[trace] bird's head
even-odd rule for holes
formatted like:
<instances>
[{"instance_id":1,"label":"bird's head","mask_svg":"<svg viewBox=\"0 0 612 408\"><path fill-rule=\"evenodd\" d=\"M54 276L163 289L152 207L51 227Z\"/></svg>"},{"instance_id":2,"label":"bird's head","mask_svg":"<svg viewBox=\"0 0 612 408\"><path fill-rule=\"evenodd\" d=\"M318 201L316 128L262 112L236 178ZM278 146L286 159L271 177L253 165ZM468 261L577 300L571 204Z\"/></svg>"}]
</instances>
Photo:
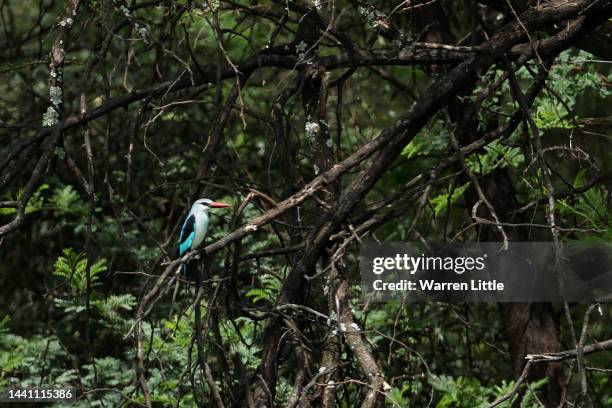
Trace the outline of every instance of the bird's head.
<instances>
[{"instance_id":1,"label":"bird's head","mask_svg":"<svg viewBox=\"0 0 612 408\"><path fill-rule=\"evenodd\" d=\"M231 205L221 202L216 202L210 199L206 198L202 198L195 201L192 207L192 211L204 211L208 212L209 209L214 208L223 208L228 207Z\"/></svg>"}]
</instances>

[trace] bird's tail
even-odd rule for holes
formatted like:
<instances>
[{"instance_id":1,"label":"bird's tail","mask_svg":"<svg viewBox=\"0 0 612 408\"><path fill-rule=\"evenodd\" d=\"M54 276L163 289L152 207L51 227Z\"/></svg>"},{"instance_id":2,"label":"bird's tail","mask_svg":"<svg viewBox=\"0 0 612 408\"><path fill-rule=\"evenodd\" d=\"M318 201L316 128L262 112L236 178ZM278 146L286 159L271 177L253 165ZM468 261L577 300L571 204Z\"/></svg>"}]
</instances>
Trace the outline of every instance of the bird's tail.
<instances>
[{"instance_id":1,"label":"bird's tail","mask_svg":"<svg viewBox=\"0 0 612 408\"><path fill-rule=\"evenodd\" d=\"M188 263L183 263L181 266L181 274L185 277L187 276L189 272Z\"/></svg>"}]
</instances>

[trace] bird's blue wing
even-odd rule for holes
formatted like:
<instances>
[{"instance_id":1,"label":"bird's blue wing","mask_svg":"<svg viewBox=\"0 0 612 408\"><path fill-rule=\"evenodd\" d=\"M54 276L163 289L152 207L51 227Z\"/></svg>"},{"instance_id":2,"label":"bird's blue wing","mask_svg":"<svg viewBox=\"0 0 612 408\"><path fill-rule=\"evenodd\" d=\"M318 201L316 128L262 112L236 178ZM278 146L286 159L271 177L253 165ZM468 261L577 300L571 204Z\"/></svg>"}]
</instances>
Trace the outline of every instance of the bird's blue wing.
<instances>
[{"instance_id":1,"label":"bird's blue wing","mask_svg":"<svg viewBox=\"0 0 612 408\"><path fill-rule=\"evenodd\" d=\"M190 250L195 236L195 223L196 219L194 215L190 215L185 221L182 227L180 236L179 241L179 256L183 255Z\"/></svg>"}]
</instances>

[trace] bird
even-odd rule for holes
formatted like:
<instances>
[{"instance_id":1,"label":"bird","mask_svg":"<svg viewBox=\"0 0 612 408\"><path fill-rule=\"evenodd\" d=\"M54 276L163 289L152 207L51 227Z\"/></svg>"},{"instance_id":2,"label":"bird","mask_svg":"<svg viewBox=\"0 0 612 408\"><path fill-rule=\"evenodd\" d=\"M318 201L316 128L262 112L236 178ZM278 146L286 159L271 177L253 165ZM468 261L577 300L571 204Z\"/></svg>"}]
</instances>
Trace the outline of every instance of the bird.
<instances>
[{"instance_id":1,"label":"bird","mask_svg":"<svg viewBox=\"0 0 612 408\"><path fill-rule=\"evenodd\" d=\"M190 210L182 226L180 234L178 247L179 257L181 257L186 253L191 250L197 249L199 245L203 242L206 234L209 223L209 209L230 207L230 205L222 202L216 202L207 198L203 198L195 201ZM189 272L188 264L182 264L181 269L183 276L187 276Z\"/></svg>"}]
</instances>

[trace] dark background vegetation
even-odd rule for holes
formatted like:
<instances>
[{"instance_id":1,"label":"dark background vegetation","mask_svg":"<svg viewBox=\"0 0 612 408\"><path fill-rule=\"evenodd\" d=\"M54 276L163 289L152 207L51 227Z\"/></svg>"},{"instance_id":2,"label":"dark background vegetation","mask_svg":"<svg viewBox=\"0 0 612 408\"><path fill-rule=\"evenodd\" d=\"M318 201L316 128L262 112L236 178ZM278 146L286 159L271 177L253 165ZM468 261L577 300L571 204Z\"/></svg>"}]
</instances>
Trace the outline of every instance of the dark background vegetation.
<instances>
[{"instance_id":1,"label":"dark background vegetation","mask_svg":"<svg viewBox=\"0 0 612 408\"><path fill-rule=\"evenodd\" d=\"M608 304L368 304L359 297L358 253L361 241L609 241L612 237L609 219L611 180L610 165L612 6L607 0L547 1L241 1L2 1L0 6L0 386L76 386L83 394L76 406L290 406L509 407L612 407L612 310ZM200 196L232 203L232 209L215 212L197 267L197 281L175 283L177 235L188 208ZM525 355L539 354L526 367Z\"/></svg>"}]
</instances>

